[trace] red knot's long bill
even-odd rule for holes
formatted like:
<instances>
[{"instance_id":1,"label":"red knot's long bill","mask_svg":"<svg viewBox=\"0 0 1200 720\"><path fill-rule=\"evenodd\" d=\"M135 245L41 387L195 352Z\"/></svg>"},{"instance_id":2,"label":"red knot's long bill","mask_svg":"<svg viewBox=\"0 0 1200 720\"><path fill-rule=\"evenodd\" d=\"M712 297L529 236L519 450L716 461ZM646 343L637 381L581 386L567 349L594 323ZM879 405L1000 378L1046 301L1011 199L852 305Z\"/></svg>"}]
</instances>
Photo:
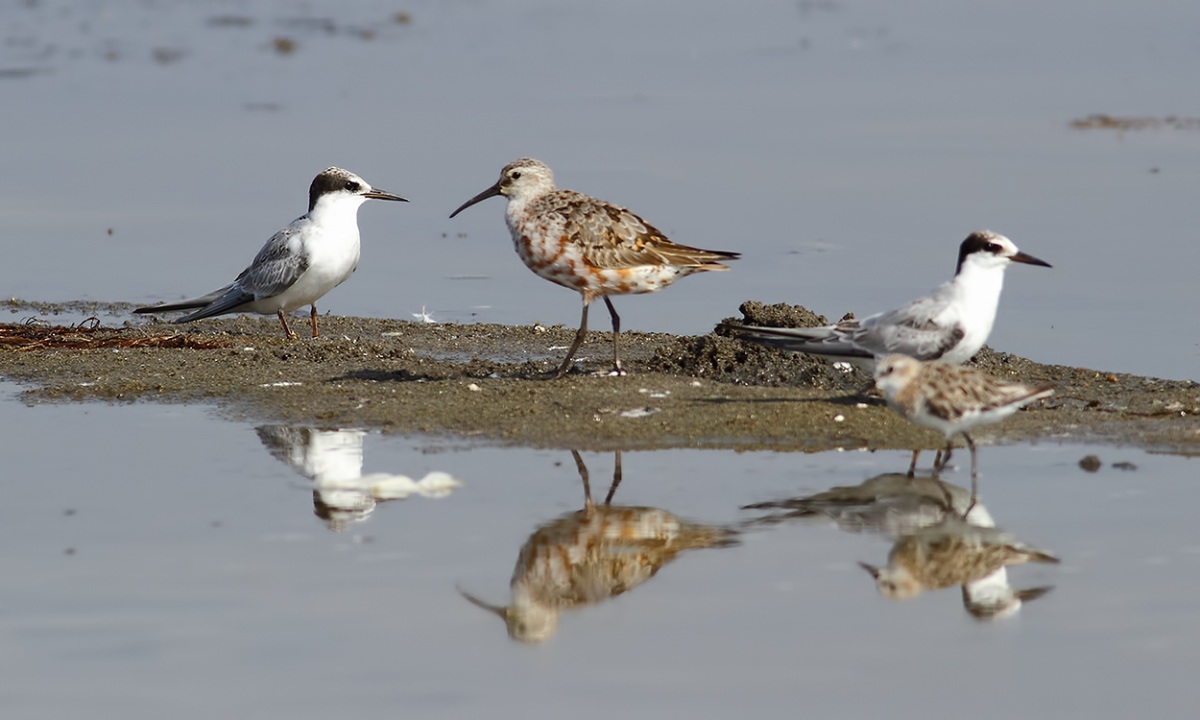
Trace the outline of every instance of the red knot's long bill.
<instances>
[{"instance_id":1,"label":"red knot's long bill","mask_svg":"<svg viewBox=\"0 0 1200 720\"><path fill-rule=\"evenodd\" d=\"M699 272L728 270L721 262L739 258L739 253L705 250L674 243L653 226L625 208L570 190L556 189L551 169L536 159L522 158L505 165L497 182L456 209L450 217L494 195L507 198L506 220L516 251L524 263L538 276L581 293L583 305L580 325L566 357L553 376L561 377L571 369L573 358L586 336L589 303L603 297L613 322L613 374L622 375L618 341L621 322L609 296L655 292L688 275Z\"/></svg>"}]
</instances>

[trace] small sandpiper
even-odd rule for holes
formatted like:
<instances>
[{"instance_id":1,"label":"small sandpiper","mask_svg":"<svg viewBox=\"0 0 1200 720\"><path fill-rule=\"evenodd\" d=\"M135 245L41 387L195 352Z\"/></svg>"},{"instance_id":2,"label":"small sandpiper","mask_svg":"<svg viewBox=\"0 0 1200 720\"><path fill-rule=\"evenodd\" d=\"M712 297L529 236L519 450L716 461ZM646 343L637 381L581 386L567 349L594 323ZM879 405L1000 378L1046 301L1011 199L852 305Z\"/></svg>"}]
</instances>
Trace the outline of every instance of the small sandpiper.
<instances>
[{"instance_id":1,"label":"small sandpiper","mask_svg":"<svg viewBox=\"0 0 1200 720\"><path fill-rule=\"evenodd\" d=\"M935 470L935 477L949 462L954 434L962 434L971 452L972 505L977 497L977 455L975 445L967 431L978 426L997 422L1013 414L1021 407L1054 393L1054 387L1050 385L1033 386L1002 381L975 369L951 365L938 361L923 361L903 355L893 354L878 359L875 371L875 384L885 395L888 405L900 415L918 425L944 433L947 443L945 452Z\"/></svg>"},{"instance_id":2,"label":"small sandpiper","mask_svg":"<svg viewBox=\"0 0 1200 720\"><path fill-rule=\"evenodd\" d=\"M589 303L602 296L613 320L613 375L622 375L618 344L620 320L609 295L652 293L694 272L729 270L719 262L738 259L739 253L705 250L674 243L647 222L625 208L569 190L556 189L552 172L543 162L525 157L505 165L497 182L456 209L450 217L487 198L500 195L508 199L506 219L516 250L524 263L539 276L580 293L583 301L581 323L569 351L553 377L562 377L572 367L572 359L586 335Z\"/></svg>"}]
</instances>

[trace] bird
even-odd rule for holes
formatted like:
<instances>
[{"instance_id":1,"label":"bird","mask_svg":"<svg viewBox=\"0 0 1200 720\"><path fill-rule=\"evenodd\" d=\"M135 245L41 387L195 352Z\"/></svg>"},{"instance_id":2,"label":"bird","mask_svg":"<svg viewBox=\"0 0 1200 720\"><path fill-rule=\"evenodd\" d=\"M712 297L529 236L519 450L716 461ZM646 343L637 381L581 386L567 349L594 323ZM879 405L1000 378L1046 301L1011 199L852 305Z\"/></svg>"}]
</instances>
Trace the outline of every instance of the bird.
<instances>
[{"instance_id":1,"label":"bird","mask_svg":"<svg viewBox=\"0 0 1200 720\"><path fill-rule=\"evenodd\" d=\"M440 498L448 495L462 483L446 472L432 471L417 481L405 475L379 472L363 473L365 431L351 428L320 428L296 425L263 425L255 428L259 439L273 457L290 467L310 482L313 498L314 514L324 522L329 530L336 532L346 531L353 523L366 521L379 503L394 500L402 500L414 495L429 498Z\"/></svg>"},{"instance_id":2,"label":"bird","mask_svg":"<svg viewBox=\"0 0 1200 720\"><path fill-rule=\"evenodd\" d=\"M728 528L691 522L659 508L611 505L622 475L620 451L616 453L613 480L603 504L592 503L587 469L578 451L571 451L584 486L584 508L540 525L522 546L510 583L512 599L508 606L494 606L460 589L460 594L471 603L504 619L511 640L538 645L556 635L561 612L596 604L629 591L650 579L682 552L695 549L727 547L737 544L736 532Z\"/></svg>"},{"instance_id":3,"label":"bird","mask_svg":"<svg viewBox=\"0 0 1200 720\"><path fill-rule=\"evenodd\" d=\"M971 507L970 491L930 476L908 476L902 473L885 473L869 478L856 486L837 486L811 495L761 502L743 506L744 510L767 510L771 513L751 521L753 525L772 525L787 521L818 522L831 521L846 532L869 532L898 535L939 523L948 516L964 518L973 525L991 526L995 522L982 502Z\"/></svg>"},{"instance_id":4,"label":"bird","mask_svg":"<svg viewBox=\"0 0 1200 720\"><path fill-rule=\"evenodd\" d=\"M876 358L891 353L900 353L922 360L941 360L948 363L961 364L972 358L986 342L994 323L1006 268L1013 262L1051 268L1049 263L1020 251L1009 238L988 230L980 230L970 234L960 245L955 276L930 293L896 309L872 315L860 320L850 319L832 325L809 328L782 328L726 324L727 328L756 342L795 352L802 352L850 362L870 372Z\"/></svg>"},{"instance_id":5,"label":"bird","mask_svg":"<svg viewBox=\"0 0 1200 720\"><path fill-rule=\"evenodd\" d=\"M879 592L888 599L901 600L912 598L924 590L934 590L959 585L964 587L964 605L969 601L968 591L973 584L990 577L1007 566L1032 562L1059 564L1059 559L1052 554L1023 543L1005 531L992 527L975 526L951 514L940 523L899 536L891 549L886 567L878 567L865 563L858 564L875 578ZM1040 589L1039 596L1047 589Z\"/></svg>"},{"instance_id":6,"label":"bird","mask_svg":"<svg viewBox=\"0 0 1200 720\"><path fill-rule=\"evenodd\" d=\"M972 506L977 498L977 454L975 445L967 431L978 426L997 422L1013 414L1020 408L1054 393L1054 385L1035 386L1001 381L976 369L952 365L939 361L923 361L901 354L891 354L878 359L875 370L875 385L884 395L889 406L901 416L920 426L941 432L948 442L939 466L935 464L935 477L950 461L953 435L961 434L971 451Z\"/></svg>"},{"instance_id":7,"label":"bird","mask_svg":"<svg viewBox=\"0 0 1200 720\"><path fill-rule=\"evenodd\" d=\"M623 375L618 346L620 320L609 296L655 292L681 278L697 272L729 270L722 262L740 258L736 252L706 250L675 243L636 214L620 206L569 190L556 188L552 170L541 161L526 157L505 165L497 182L460 206L450 217L481 201L497 195L507 198L506 220L516 251L524 263L537 275L581 294L583 304L580 325L566 357L552 377L563 377L572 366L572 359L586 336L589 303L602 297L611 316L613 331L613 375Z\"/></svg>"},{"instance_id":8,"label":"bird","mask_svg":"<svg viewBox=\"0 0 1200 720\"><path fill-rule=\"evenodd\" d=\"M316 301L348 278L356 270L360 256L360 238L357 222L357 210L368 198L407 202L405 198L374 187L353 172L330 166L317 175L310 185L308 212L274 234L259 251L251 263L232 283L202 296L179 302L137 308L132 312L142 314L194 309L192 313L176 319L174 323L183 323L224 314L242 312L277 315L287 338L296 339L297 335L288 326L286 314L305 305L311 305L312 338L318 337L318 318Z\"/></svg>"}]
</instances>

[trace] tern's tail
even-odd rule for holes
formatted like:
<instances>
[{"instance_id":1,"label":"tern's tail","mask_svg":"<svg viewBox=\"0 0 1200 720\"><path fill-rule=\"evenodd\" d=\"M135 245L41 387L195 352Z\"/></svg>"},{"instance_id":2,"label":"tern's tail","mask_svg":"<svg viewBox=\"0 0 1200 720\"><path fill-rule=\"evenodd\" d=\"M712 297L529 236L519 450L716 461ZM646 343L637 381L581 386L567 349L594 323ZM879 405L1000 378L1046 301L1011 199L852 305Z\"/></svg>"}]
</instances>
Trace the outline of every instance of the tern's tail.
<instances>
[{"instance_id":1,"label":"tern's tail","mask_svg":"<svg viewBox=\"0 0 1200 720\"><path fill-rule=\"evenodd\" d=\"M229 290L228 286L202 296L173 303L135 308L132 312L138 314L156 313L201 308L209 305L220 298Z\"/></svg>"}]
</instances>

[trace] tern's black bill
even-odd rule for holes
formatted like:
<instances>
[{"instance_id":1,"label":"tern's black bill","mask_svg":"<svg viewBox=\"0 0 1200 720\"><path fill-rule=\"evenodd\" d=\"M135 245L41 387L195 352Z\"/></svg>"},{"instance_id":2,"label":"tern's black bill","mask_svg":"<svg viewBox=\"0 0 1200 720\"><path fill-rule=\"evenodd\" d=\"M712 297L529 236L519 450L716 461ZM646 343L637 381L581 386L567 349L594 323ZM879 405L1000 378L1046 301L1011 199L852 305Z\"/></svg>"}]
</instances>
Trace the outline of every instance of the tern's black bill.
<instances>
[{"instance_id":1,"label":"tern's black bill","mask_svg":"<svg viewBox=\"0 0 1200 720\"><path fill-rule=\"evenodd\" d=\"M363 197L374 199L408 202L406 198L393 194L383 190L373 188L373 189L367 192L363 193Z\"/></svg>"},{"instance_id":2,"label":"tern's black bill","mask_svg":"<svg viewBox=\"0 0 1200 720\"><path fill-rule=\"evenodd\" d=\"M1046 267L1053 267L1048 263L1035 257L1022 252L1018 252L1010 258L1012 262L1022 263L1027 264Z\"/></svg>"},{"instance_id":3,"label":"tern's black bill","mask_svg":"<svg viewBox=\"0 0 1200 720\"><path fill-rule=\"evenodd\" d=\"M449 217L453 218L459 213L465 209L475 204L491 197L501 195L499 182L467 201L452 213Z\"/></svg>"}]
</instances>

